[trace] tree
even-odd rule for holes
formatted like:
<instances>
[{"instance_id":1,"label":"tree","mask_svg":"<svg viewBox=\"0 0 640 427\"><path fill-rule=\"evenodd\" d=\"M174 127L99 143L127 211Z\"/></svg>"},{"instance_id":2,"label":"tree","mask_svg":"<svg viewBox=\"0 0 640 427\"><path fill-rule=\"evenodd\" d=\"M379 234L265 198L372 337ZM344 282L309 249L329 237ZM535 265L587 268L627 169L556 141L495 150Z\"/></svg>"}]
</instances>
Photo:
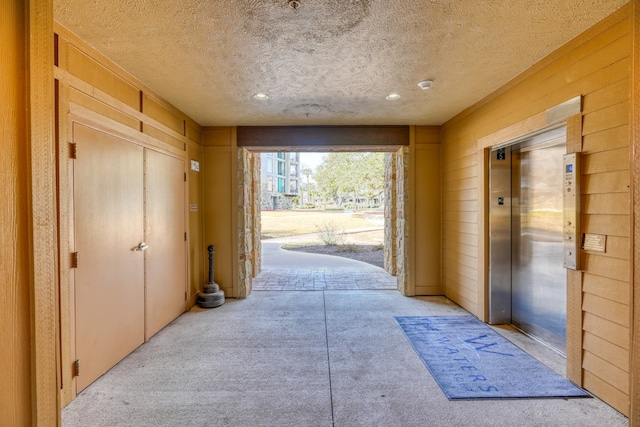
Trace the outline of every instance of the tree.
<instances>
[{"instance_id":1,"label":"tree","mask_svg":"<svg viewBox=\"0 0 640 427\"><path fill-rule=\"evenodd\" d=\"M379 196L384 190L384 158L382 153L330 153L317 168L314 177L317 184L317 190L320 195L335 201L340 207L350 194L357 200L362 197L371 199Z\"/></svg>"}]
</instances>

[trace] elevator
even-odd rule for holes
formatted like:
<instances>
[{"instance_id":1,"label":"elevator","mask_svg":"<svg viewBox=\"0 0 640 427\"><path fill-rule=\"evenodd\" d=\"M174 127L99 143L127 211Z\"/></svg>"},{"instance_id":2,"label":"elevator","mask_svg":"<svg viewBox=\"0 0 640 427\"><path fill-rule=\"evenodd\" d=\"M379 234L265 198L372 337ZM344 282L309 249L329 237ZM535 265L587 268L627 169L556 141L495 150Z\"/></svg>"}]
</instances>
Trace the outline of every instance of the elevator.
<instances>
[{"instance_id":1,"label":"elevator","mask_svg":"<svg viewBox=\"0 0 640 427\"><path fill-rule=\"evenodd\" d=\"M565 266L567 254L573 255L571 249L567 250L565 240L575 239L567 230L566 211L577 202L571 186L567 191L567 182L572 182L573 165L566 166L566 127L562 126L491 150L489 166L489 239L490 243L489 280L489 324L510 324L561 353L566 354L567 299Z\"/></svg>"}]
</instances>

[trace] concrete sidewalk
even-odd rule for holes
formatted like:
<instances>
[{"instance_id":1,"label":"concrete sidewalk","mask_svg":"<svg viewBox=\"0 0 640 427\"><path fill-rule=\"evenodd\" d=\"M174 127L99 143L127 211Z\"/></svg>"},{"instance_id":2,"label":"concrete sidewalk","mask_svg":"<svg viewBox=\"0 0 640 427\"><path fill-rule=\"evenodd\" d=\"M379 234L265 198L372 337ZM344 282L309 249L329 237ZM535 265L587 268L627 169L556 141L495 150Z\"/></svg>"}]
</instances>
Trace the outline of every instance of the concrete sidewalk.
<instances>
[{"instance_id":1,"label":"concrete sidewalk","mask_svg":"<svg viewBox=\"0 0 640 427\"><path fill-rule=\"evenodd\" d=\"M626 426L627 419L597 398L448 401L394 320L394 316L468 314L464 310L442 297L407 298L394 291L324 291L320 292L255 292L244 300L229 300L223 306L208 310L196 308L180 317L86 389L63 412L63 426L133 426L140 427L185 426L366 427L460 426ZM496 330L557 371L563 373L564 359L548 348L508 327Z\"/></svg>"},{"instance_id":2,"label":"concrete sidewalk","mask_svg":"<svg viewBox=\"0 0 640 427\"><path fill-rule=\"evenodd\" d=\"M274 239L267 239L262 241L262 272L252 280L253 291L272 290L328 290L397 289L397 280L383 269L370 264L344 257L284 250L280 247L285 243L308 242L316 238L319 244L323 244L315 234ZM344 233L354 233L376 230L380 228L368 228L366 229L348 230Z\"/></svg>"}]
</instances>

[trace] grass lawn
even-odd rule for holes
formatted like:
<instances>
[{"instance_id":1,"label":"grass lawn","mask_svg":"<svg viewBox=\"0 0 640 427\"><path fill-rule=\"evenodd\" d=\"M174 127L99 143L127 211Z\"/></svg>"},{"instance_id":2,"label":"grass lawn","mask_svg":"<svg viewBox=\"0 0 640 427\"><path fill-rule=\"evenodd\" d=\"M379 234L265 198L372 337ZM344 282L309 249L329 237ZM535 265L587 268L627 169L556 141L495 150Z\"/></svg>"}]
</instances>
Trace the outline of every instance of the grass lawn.
<instances>
[{"instance_id":1,"label":"grass lawn","mask_svg":"<svg viewBox=\"0 0 640 427\"><path fill-rule=\"evenodd\" d=\"M318 232L318 228L327 225L331 225L338 230L343 230L357 228L367 228L376 226L363 218L362 214L356 213L344 213L341 211L263 211L261 214L262 238L271 238L292 236L304 234L309 234Z\"/></svg>"}]
</instances>

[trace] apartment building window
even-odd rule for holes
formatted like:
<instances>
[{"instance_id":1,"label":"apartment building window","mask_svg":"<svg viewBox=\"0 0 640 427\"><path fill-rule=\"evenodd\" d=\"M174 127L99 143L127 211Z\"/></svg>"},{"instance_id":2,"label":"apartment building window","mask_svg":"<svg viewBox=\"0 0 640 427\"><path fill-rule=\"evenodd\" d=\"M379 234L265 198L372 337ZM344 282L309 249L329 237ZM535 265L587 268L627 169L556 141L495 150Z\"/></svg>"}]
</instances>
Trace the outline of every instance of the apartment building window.
<instances>
[{"instance_id":1,"label":"apartment building window","mask_svg":"<svg viewBox=\"0 0 640 427\"><path fill-rule=\"evenodd\" d=\"M278 192L283 193L284 191L285 182L284 178L278 178Z\"/></svg>"}]
</instances>

